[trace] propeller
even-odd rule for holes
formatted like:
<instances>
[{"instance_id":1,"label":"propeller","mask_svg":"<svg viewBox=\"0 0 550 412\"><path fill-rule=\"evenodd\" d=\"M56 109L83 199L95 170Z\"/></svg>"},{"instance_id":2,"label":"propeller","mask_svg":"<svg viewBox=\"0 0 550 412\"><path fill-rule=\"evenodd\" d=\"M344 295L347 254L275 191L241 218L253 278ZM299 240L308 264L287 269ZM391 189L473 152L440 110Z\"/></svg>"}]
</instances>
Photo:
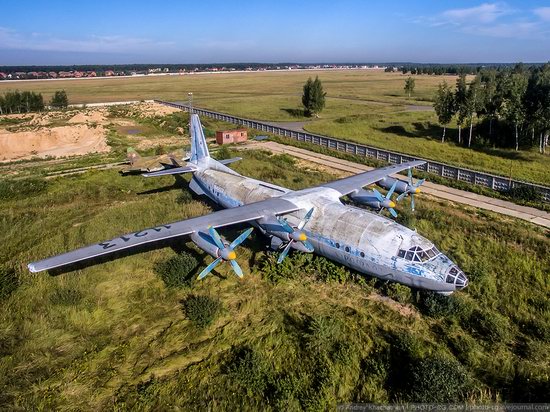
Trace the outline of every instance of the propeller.
<instances>
[{"instance_id":1,"label":"propeller","mask_svg":"<svg viewBox=\"0 0 550 412\"><path fill-rule=\"evenodd\" d=\"M211 263L198 275L198 279L202 279L212 271L217 265L223 261L229 262L233 269L233 270L238 277L242 278L243 272L236 260L236 254L234 249L244 241L250 235L253 230L253 228L248 229L242 233L234 240L229 245L225 245L217 231L211 226L208 229L210 235L219 250L219 256Z\"/></svg>"},{"instance_id":2,"label":"propeller","mask_svg":"<svg viewBox=\"0 0 550 412\"><path fill-rule=\"evenodd\" d=\"M414 195L420 193L420 189L419 187L425 182L425 178L420 180L415 184L413 183L412 170L410 167L408 170L408 185L407 190L398 196L396 200L399 202L402 198L408 195L410 195L411 199L411 208L413 212L415 209Z\"/></svg>"},{"instance_id":3,"label":"propeller","mask_svg":"<svg viewBox=\"0 0 550 412\"><path fill-rule=\"evenodd\" d=\"M394 208L396 203L392 201L391 198L395 190L397 183L397 179L393 184L388 192L384 198L380 192L373 188L373 192L380 203L380 214L384 208L388 210L394 218L397 217L397 213Z\"/></svg>"},{"instance_id":4,"label":"propeller","mask_svg":"<svg viewBox=\"0 0 550 412\"><path fill-rule=\"evenodd\" d=\"M300 242L311 252L315 251L310 242L307 240L307 236L303 230L302 230L311 218L314 208L311 208L306 214L304 218L299 223L296 229L289 225L285 219L279 218L278 219L283 228L289 235L289 240L286 244L277 261L277 263L281 263L287 255L291 247L294 242Z\"/></svg>"}]
</instances>

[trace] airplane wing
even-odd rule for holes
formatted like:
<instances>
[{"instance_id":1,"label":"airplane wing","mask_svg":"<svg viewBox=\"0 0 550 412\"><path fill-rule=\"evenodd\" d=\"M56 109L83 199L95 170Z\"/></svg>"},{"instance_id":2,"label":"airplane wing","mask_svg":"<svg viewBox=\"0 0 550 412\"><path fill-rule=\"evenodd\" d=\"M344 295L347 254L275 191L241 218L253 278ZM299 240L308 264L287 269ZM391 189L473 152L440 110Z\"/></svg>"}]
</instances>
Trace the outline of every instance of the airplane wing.
<instances>
[{"instance_id":1,"label":"airplane wing","mask_svg":"<svg viewBox=\"0 0 550 412\"><path fill-rule=\"evenodd\" d=\"M245 222L253 221L269 215L283 215L301 209L287 200L276 198L272 198L234 208L217 211L207 215L158 226L131 233L66 253L28 264L30 272L36 272L63 267L128 250L139 249L146 245L184 236L211 226L217 228Z\"/></svg>"},{"instance_id":2,"label":"airplane wing","mask_svg":"<svg viewBox=\"0 0 550 412\"><path fill-rule=\"evenodd\" d=\"M142 174L142 176L147 177L152 177L169 175L180 174L197 171L197 167L192 164L188 164L187 166L182 167L170 168L163 170L158 171L154 171L147 173Z\"/></svg>"},{"instance_id":3,"label":"airplane wing","mask_svg":"<svg viewBox=\"0 0 550 412\"><path fill-rule=\"evenodd\" d=\"M320 187L328 187L336 190L340 192L342 196L349 194L363 187L376 182L382 179L386 176L405 170L409 168L418 166L427 162L418 160L394 165L392 165L362 173L321 185Z\"/></svg>"}]
</instances>

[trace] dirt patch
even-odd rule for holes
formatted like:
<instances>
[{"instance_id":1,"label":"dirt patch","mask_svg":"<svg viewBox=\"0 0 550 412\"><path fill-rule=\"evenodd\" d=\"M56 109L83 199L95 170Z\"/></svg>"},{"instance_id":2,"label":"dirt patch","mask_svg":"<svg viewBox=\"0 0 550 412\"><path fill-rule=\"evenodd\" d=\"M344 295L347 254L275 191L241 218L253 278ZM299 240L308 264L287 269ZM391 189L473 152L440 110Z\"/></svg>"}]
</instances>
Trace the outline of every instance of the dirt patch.
<instances>
[{"instance_id":1,"label":"dirt patch","mask_svg":"<svg viewBox=\"0 0 550 412\"><path fill-rule=\"evenodd\" d=\"M172 107L156 103L143 103L138 106L138 110L140 110L143 116L147 117L156 116L163 116L168 115L174 113L181 112L181 109L179 109Z\"/></svg>"},{"instance_id":2,"label":"dirt patch","mask_svg":"<svg viewBox=\"0 0 550 412\"><path fill-rule=\"evenodd\" d=\"M418 317L418 313L412 306L408 305L402 304L388 297L373 293L367 297L367 299L385 304L385 305L398 312L403 316L412 317Z\"/></svg>"},{"instance_id":3,"label":"dirt patch","mask_svg":"<svg viewBox=\"0 0 550 412\"><path fill-rule=\"evenodd\" d=\"M100 110L94 110L83 112L78 113L69 119L68 123L74 124L83 123L89 123L104 124L106 121L104 110L98 109Z\"/></svg>"},{"instance_id":4,"label":"dirt patch","mask_svg":"<svg viewBox=\"0 0 550 412\"><path fill-rule=\"evenodd\" d=\"M35 157L56 157L86 154L96 152L109 152L111 148L107 145L105 129L101 126L95 127L80 124L82 125L77 125L48 128L41 128L37 130L31 131L12 132L0 129L0 162L28 159Z\"/></svg>"},{"instance_id":5,"label":"dirt patch","mask_svg":"<svg viewBox=\"0 0 550 412\"><path fill-rule=\"evenodd\" d=\"M181 147L187 147L190 143L188 138L170 137L165 138L148 139L144 138L136 138L135 142L132 142L132 146L137 149L142 150L151 148L159 146L173 146L177 145Z\"/></svg>"}]
</instances>

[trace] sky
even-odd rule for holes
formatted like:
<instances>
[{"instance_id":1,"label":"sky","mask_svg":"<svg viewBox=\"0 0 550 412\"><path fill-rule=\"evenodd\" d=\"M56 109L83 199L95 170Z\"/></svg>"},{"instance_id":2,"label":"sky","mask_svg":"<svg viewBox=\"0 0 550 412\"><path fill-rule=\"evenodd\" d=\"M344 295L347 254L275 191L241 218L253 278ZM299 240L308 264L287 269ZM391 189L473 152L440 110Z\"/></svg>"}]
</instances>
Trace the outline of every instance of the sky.
<instances>
[{"instance_id":1,"label":"sky","mask_svg":"<svg viewBox=\"0 0 550 412\"><path fill-rule=\"evenodd\" d=\"M352 0L270 0L217 0L80 1L35 0L31 1L2 1L0 5L0 65L43 65L156 63L302 62L407 62L430 63L545 62L550 60L550 1L513 0L492 2L457 0L450 1Z\"/></svg>"}]
</instances>

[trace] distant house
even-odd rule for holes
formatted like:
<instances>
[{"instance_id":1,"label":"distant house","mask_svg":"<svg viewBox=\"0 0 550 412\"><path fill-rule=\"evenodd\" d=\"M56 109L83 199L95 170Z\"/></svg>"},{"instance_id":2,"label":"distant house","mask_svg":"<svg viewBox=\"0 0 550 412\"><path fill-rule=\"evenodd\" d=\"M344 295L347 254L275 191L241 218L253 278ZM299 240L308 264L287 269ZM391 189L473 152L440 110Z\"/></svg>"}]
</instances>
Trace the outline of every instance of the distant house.
<instances>
[{"instance_id":1,"label":"distant house","mask_svg":"<svg viewBox=\"0 0 550 412\"><path fill-rule=\"evenodd\" d=\"M104 74L106 76L113 76L115 75L114 71L110 70L106 70Z\"/></svg>"},{"instance_id":2,"label":"distant house","mask_svg":"<svg viewBox=\"0 0 550 412\"><path fill-rule=\"evenodd\" d=\"M5 79L7 78L7 74L3 72L0 72L0 79Z\"/></svg>"},{"instance_id":3,"label":"distant house","mask_svg":"<svg viewBox=\"0 0 550 412\"><path fill-rule=\"evenodd\" d=\"M247 129L235 129L233 130L225 130L216 132L216 143L220 145L234 143L246 142L247 138Z\"/></svg>"},{"instance_id":4,"label":"distant house","mask_svg":"<svg viewBox=\"0 0 550 412\"><path fill-rule=\"evenodd\" d=\"M52 71L51 70L48 74L50 78L57 78L57 76L58 76L56 72Z\"/></svg>"}]
</instances>

